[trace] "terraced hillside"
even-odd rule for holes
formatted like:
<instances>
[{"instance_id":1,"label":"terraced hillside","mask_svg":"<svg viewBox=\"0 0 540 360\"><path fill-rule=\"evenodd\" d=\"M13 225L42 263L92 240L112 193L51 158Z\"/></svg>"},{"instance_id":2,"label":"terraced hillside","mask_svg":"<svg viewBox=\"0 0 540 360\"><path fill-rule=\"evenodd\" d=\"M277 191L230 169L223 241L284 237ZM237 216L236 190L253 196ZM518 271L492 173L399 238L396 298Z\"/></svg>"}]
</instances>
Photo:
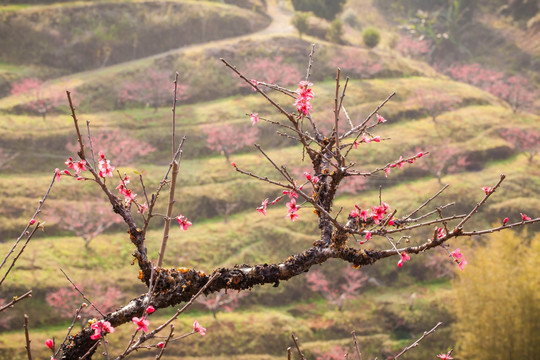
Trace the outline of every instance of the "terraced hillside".
<instances>
[{"instance_id":1,"label":"terraced hillside","mask_svg":"<svg viewBox=\"0 0 540 360\"><path fill-rule=\"evenodd\" d=\"M506 102L479 88L452 80L422 61L406 57L384 45L372 50L352 41L346 46L304 36L301 40L285 24L291 19L290 9L277 9L277 2L249 1L218 3L201 1L131 2L91 2L5 7L0 14L16 19L41 15L26 33L19 32L25 39L56 17L55 24L40 41L57 51L56 42L70 25L61 21L68 11L80 11L80 24L92 23L92 13L111 7L133 21L142 15L148 22L139 21L115 32L94 23L87 39L96 45L102 33L115 34L110 60L94 59L83 65L63 59L74 67L57 70L37 59L31 61L51 70L42 92L49 94L70 90L80 97L79 117L90 124L93 133L105 137L114 134L120 154L142 147L146 149L115 163L121 173L144 174L146 188L155 188L169 164L171 112L166 100L155 108L142 101L120 99L125 83L136 82L152 71L178 73L187 93L177 107L177 135L187 137L181 168L176 209L195 223L188 231L172 231L164 266L195 268L208 273L217 267L237 264L280 262L318 239L315 215L304 211L299 222L286 221L284 205L278 204L264 217L254 211L263 199L280 195L276 189L238 174L221 153L208 147L209 129L245 131L256 129L257 141L273 159L278 159L299 178L308 164L302 161L301 147L286 137L277 135L272 124L263 121L252 127L248 115L257 112L261 118L279 120L276 110L226 69L218 59L224 58L258 81L278 80L293 89L304 76L312 41L317 43L312 71L314 84L313 117L324 129L332 128L336 66L351 78L344 103L353 123L358 124L392 92L398 93L379 112L389 121L376 132L382 143L361 144L351 157L365 171L424 150L431 151L425 166L417 164L370 177L359 183L347 183L334 207L349 209L356 204L363 208L379 203L380 196L402 215L417 207L446 183L451 185L439 203L457 202L443 211L448 215L464 213L483 197L481 187L494 183L502 172L508 175L503 188L470 226L485 228L507 216L517 222L520 213L539 214L540 168L537 160L532 162L501 134L510 127L540 132L540 116L528 111L513 112ZM189 338L174 345L171 358L228 359L284 359L292 331L300 337L305 352L312 359L338 347L352 351L351 330L356 329L363 353L386 359L440 321L450 324L408 356L412 359L426 359L456 344L460 335L452 333L451 290L448 278L437 273L454 269L444 266L445 256L435 253L416 256L402 269L398 269L393 258L360 270L370 278L358 297L346 301L342 312L312 289L303 276L276 287L254 288L234 313L218 313L217 320L200 303L177 322L178 333L188 332L195 318L209 329L206 338ZM24 312L30 315L35 357L50 356L42 344L47 337L61 338L70 321L57 312L46 296L68 285L59 268L81 282L90 276L96 284L120 289L119 305L145 291L132 260L132 247L122 225L115 223L87 245L62 224L66 219L54 214L64 208L85 213L84 202L97 202L102 196L92 183L63 178L54 188L44 208L45 232L35 237L2 287L0 299L33 288L33 297L11 310L9 318L0 324L0 359L24 359L25 353L20 325ZM0 148L13 156L8 163L0 165L0 253L7 252L51 180L55 168L63 168L67 156L75 156L73 124L65 104L49 110L45 119L27 106L31 100L23 94L7 95L0 99ZM246 145L230 155L237 165L266 177L277 173L252 146ZM121 34L140 36L152 27L164 41L134 53L121 50L134 40ZM12 51L2 61L17 63L3 65L5 78L28 77L40 68L23 66ZM146 238L150 258L157 258L163 225L157 220ZM110 339L110 351L120 351L130 338L129 326L122 326ZM444 165L438 179L432 171L448 152L462 163ZM287 109L294 109L292 99L276 91L267 92ZM336 262L322 267L328 276L338 277L344 265ZM454 245L472 251L485 240L457 240ZM175 313L172 308L151 315L154 324ZM386 239L375 238L369 247L387 248ZM416 233L414 242L432 235L432 228ZM84 32L70 34L69 45L77 44ZM189 23L191 14L196 23L205 22L207 33ZM191 29L179 39L174 35L183 25ZM242 24L233 31L222 31L226 23ZM138 358L155 358L154 352L137 354ZM63 49L83 58L75 46ZM142 197L142 188L134 179L134 191ZM369 7L374 20L382 15ZM119 139L130 139L129 145L122 145ZM164 202L156 212L166 213ZM537 224L528 230L532 233L540 229ZM349 1L353 8L363 1ZM356 29L346 33L354 39Z\"/></svg>"}]
</instances>

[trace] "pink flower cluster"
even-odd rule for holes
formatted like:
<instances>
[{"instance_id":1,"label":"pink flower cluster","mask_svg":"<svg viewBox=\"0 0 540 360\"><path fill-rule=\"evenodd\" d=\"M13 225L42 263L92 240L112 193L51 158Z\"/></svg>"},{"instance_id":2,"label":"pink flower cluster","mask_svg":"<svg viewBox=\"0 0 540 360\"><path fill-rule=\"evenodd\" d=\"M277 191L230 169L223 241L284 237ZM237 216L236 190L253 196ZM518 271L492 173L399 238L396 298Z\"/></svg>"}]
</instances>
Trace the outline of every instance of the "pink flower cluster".
<instances>
[{"instance_id":1,"label":"pink flower cluster","mask_svg":"<svg viewBox=\"0 0 540 360\"><path fill-rule=\"evenodd\" d=\"M94 334L89 337L93 340L96 340L102 337L102 333L111 333L115 332L115 329L111 326L110 322L101 320L100 321L94 322L90 327L94 330Z\"/></svg>"},{"instance_id":2,"label":"pink flower cluster","mask_svg":"<svg viewBox=\"0 0 540 360\"><path fill-rule=\"evenodd\" d=\"M375 224L379 224L386 216L390 210L390 206L383 202L380 206L371 208L371 214L367 214L369 210L363 210L357 205L355 205L355 210L351 211L350 216L353 218L357 218L362 219L364 223L369 223L371 219ZM392 224L388 223L390 225L394 225L392 220Z\"/></svg>"},{"instance_id":3,"label":"pink flower cluster","mask_svg":"<svg viewBox=\"0 0 540 360\"><path fill-rule=\"evenodd\" d=\"M455 259L453 260L457 263L461 271L464 267L468 262L466 261L464 256L461 252L460 248L458 248L453 251L449 254Z\"/></svg>"},{"instance_id":4,"label":"pink flower cluster","mask_svg":"<svg viewBox=\"0 0 540 360\"><path fill-rule=\"evenodd\" d=\"M419 152L412 158L405 160L401 155L400 158L397 162L393 163L388 167L387 166L384 170L385 174L385 177L388 177L388 175L391 171L392 168L396 168L397 167L401 169L403 165L407 163L412 164L418 159L424 156L424 152Z\"/></svg>"},{"instance_id":5,"label":"pink flower cluster","mask_svg":"<svg viewBox=\"0 0 540 360\"><path fill-rule=\"evenodd\" d=\"M87 171L86 164L88 163L84 160L78 161L73 161L73 157L69 157L65 162L65 163L68 168L73 170L78 181L83 179L80 175L79 177L80 172L85 171ZM60 177L63 175L72 176L72 175L69 170L65 169L61 171L57 168L55 170L56 177L56 181L60 181Z\"/></svg>"},{"instance_id":6,"label":"pink flower cluster","mask_svg":"<svg viewBox=\"0 0 540 360\"><path fill-rule=\"evenodd\" d=\"M288 211L286 218L288 218L292 221L296 221L300 216L296 213L299 208L296 203L296 199L298 198L298 194L293 190L284 190L283 195L279 196L270 203L273 205L280 201L283 197L288 196L291 200L286 204ZM269 206L269 200L267 197L256 210L262 215L266 215L267 209L268 204ZM317 176L312 178L310 177L312 182L315 183L319 181ZM302 186L298 188L302 190Z\"/></svg>"},{"instance_id":7,"label":"pink flower cluster","mask_svg":"<svg viewBox=\"0 0 540 360\"><path fill-rule=\"evenodd\" d=\"M99 163L98 161L99 175L100 177L105 178L106 176L113 177L113 171L116 168L110 165L110 160L106 159L105 155L103 151L100 151L99 154Z\"/></svg>"},{"instance_id":8,"label":"pink flower cluster","mask_svg":"<svg viewBox=\"0 0 540 360\"><path fill-rule=\"evenodd\" d=\"M437 355L437 358L439 358L443 360L453 360L454 358L450 356L451 352L451 351L445 354L444 353L442 354Z\"/></svg>"},{"instance_id":9,"label":"pink flower cluster","mask_svg":"<svg viewBox=\"0 0 540 360\"><path fill-rule=\"evenodd\" d=\"M310 101L314 96L313 90L307 87L314 85L306 81L301 81L296 91L298 95L295 101L295 105L299 113L304 115L308 115L312 107Z\"/></svg>"},{"instance_id":10,"label":"pink flower cluster","mask_svg":"<svg viewBox=\"0 0 540 360\"><path fill-rule=\"evenodd\" d=\"M126 174L124 177L116 188L119 192L121 194L124 196L124 199L127 205L131 204L134 201L137 194L134 194L131 190L127 188L127 185L130 181L130 177ZM142 212L144 212L143 208ZM141 211L140 209L138 210Z\"/></svg>"}]
</instances>

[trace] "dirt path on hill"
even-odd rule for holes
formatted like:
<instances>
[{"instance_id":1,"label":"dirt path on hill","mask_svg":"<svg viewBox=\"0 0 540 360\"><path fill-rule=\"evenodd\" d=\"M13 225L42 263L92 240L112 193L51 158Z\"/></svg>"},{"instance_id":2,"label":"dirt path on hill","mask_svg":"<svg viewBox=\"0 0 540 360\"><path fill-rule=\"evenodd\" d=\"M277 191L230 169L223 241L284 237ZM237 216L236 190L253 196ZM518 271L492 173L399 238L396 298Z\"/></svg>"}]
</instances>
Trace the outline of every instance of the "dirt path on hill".
<instances>
[{"instance_id":1,"label":"dirt path on hill","mask_svg":"<svg viewBox=\"0 0 540 360\"><path fill-rule=\"evenodd\" d=\"M65 91L67 88L72 90L82 85L86 82L104 76L111 76L133 68L137 69L139 65L143 67L157 59L172 55L176 55L188 50L202 50L215 47L221 47L241 41L256 38L270 37L274 35L287 34L295 33L295 28L291 25L292 11L278 8L277 1L270 1L268 5L267 13L272 19L270 25L265 28L253 33L197 44L193 44L173 49L157 54L120 63L105 67L72 74L52 80L51 84L46 91ZM9 109L23 102L23 96L10 96L0 99L0 109Z\"/></svg>"}]
</instances>

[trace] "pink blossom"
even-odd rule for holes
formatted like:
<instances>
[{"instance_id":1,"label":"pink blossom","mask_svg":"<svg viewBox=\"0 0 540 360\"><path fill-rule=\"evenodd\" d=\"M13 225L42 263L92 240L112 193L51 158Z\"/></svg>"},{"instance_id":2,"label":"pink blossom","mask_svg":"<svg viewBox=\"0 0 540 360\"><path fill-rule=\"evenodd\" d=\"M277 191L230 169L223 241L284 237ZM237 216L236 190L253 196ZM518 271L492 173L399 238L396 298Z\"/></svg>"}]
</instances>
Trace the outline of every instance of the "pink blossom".
<instances>
[{"instance_id":1,"label":"pink blossom","mask_svg":"<svg viewBox=\"0 0 540 360\"><path fill-rule=\"evenodd\" d=\"M368 139L364 134L362 137L362 141L365 143L370 143L372 141L369 137Z\"/></svg>"},{"instance_id":2,"label":"pink blossom","mask_svg":"<svg viewBox=\"0 0 540 360\"><path fill-rule=\"evenodd\" d=\"M81 161L73 163L73 170L74 170L76 174L78 174L82 171L87 171L86 165L86 161L85 160L81 160Z\"/></svg>"},{"instance_id":3,"label":"pink blossom","mask_svg":"<svg viewBox=\"0 0 540 360\"><path fill-rule=\"evenodd\" d=\"M231 166L235 167L236 169L237 166L235 162L231 162Z\"/></svg>"},{"instance_id":4,"label":"pink blossom","mask_svg":"<svg viewBox=\"0 0 540 360\"><path fill-rule=\"evenodd\" d=\"M380 136L377 136L373 137L372 141L379 143L381 141Z\"/></svg>"},{"instance_id":5,"label":"pink blossom","mask_svg":"<svg viewBox=\"0 0 540 360\"><path fill-rule=\"evenodd\" d=\"M55 170L55 179L56 181L60 181L61 174L59 169L57 167Z\"/></svg>"},{"instance_id":6,"label":"pink blossom","mask_svg":"<svg viewBox=\"0 0 540 360\"><path fill-rule=\"evenodd\" d=\"M252 125L254 125L259 122L259 120L258 113L253 113L251 114L250 115L250 119L252 123Z\"/></svg>"},{"instance_id":7,"label":"pink blossom","mask_svg":"<svg viewBox=\"0 0 540 360\"><path fill-rule=\"evenodd\" d=\"M100 338L102 333L111 333L115 332L115 329L111 326L110 322L101 320L92 324L91 327L94 331L94 334L89 337L93 340L96 340Z\"/></svg>"},{"instance_id":8,"label":"pink blossom","mask_svg":"<svg viewBox=\"0 0 540 360\"><path fill-rule=\"evenodd\" d=\"M309 172L304 172L304 175L308 181L310 181L312 177L311 174L307 173Z\"/></svg>"},{"instance_id":9,"label":"pink blossom","mask_svg":"<svg viewBox=\"0 0 540 360\"><path fill-rule=\"evenodd\" d=\"M296 213L288 213L286 217L290 218L290 220L294 222L295 221L299 218L299 215Z\"/></svg>"},{"instance_id":10,"label":"pink blossom","mask_svg":"<svg viewBox=\"0 0 540 360\"><path fill-rule=\"evenodd\" d=\"M53 350L54 344L52 339L48 339L45 341L45 345L50 349Z\"/></svg>"},{"instance_id":11,"label":"pink blossom","mask_svg":"<svg viewBox=\"0 0 540 360\"><path fill-rule=\"evenodd\" d=\"M385 177L387 178L389 173L391 172L391 168L386 168L384 169Z\"/></svg>"},{"instance_id":12,"label":"pink blossom","mask_svg":"<svg viewBox=\"0 0 540 360\"><path fill-rule=\"evenodd\" d=\"M288 213L293 213L297 211L298 209L297 204L296 206L296 201L293 197L290 202L286 203L286 205L288 209Z\"/></svg>"},{"instance_id":13,"label":"pink blossom","mask_svg":"<svg viewBox=\"0 0 540 360\"><path fill-rule=\"evenodd\" d=\"M393 226L394 224L394 219L393 218L389 220L388 224L389 226Z\"/></svg>"},{"instance_id":14,"label":"pink blossom","mask_svg":"<svg viewBox=\"0 0 540 360\"><path fill-rule=\"evenodd\" d=\"M506 218L503 219L503 226L506 225L509 220L507 216Z\"/></svg>"},{"instance_id":15,"label":"pink blossom","mask_svg":"<svg viewBox=\"0 0 540 360\"><path fill-rule=\"evenodd\" d=\"M195 320L193 324L193 331L196 332L200 333L200 335L204 336L206 334L206 330L205 328L201 326L197 320Z\"/></svg>"},{"instance_id":16,"label":"pink blossom","mask_svg":"<svg viewBox=\"0 0 540 360\"><path fill-rule=\"evenodd\" d=\"M465 265L469 264L468 263L465 259L463 260L460 262L459 262L458 266L460 270L463 270Z\"/></svg>"},{"instance_id":17,"label":"pink blossom","mask_svg":"<svg viewBox=\"0 0 540 360\"><path fill-rule=\"evenodd\" d=\"M456 248L455 250L451 252L451 256L455 258L457 260L458 260L464 256L461 252L460 248Z\"/></svg>"},{"instance_id":18,"label":"pink blossom","mask_svg":"<svg viewBox=\"0 0 540 360\"><path fill-rule=\"evenodd\" d=\"M273 200L271 204L274 205L281 200L284 196L282 196L284 195L280 196Z\"/></svg>"},{"instance_id":19,"label":"pink blossom","mask_svg":"<svg viewBox=\"0 0 540 360\"><path fill-rule=\"evenodd\" d=\"M98 163L99 173L100 176L104 178L105 176L113 177L113 173L114 169L116 168L110 165L110 160L107 160L103 151L100 151L99 154L100 159Z\"/></svg>"},{"instance_id":20,"label":"pink blossom","mask_svg":"<svg viewBox=\"0 0 540 360\"><path fill-rule=\"evenodd\" d=\"M163 349L165 344L163 343L165 342L159 342L156 346L159 348Z\"/></svg>"},{"instance_id":21,"label":"pink blossom","mask_svg":"<svg viewBox=\"0 0 540 360\"><path fill-rule=\"evenodd\" d=\"M29 225L33 225L36 221L33 217L29 222Z\"/></svg>"},{"instance_id":22,"label":"pink blossom","mask_svg":"<svg viewBox=\"0 0 540 360\"><path fill-rule=\"evenodd\" d=\"M137 212L143 214L144 214L144 212L148 209L148 205L145 201L145 203L141 205L140 206Z\"/></svg>"},{"instance_id":23,"label":"pink blossom","mask_svg":"<svg viewBox=\"0 0 540 360\"><path fill-rule=\"evenodd\" d=\"M522 221L527 221L531 220L531 217L527 216L526 214L520 213Z\"/></svg>"},{"instance_id":24,"label":"pink blossom","mask_svg":"<svg viewBox=\"0 0 540 360\"><path fill-rule=\"evenodd\" d=\"M405 252L402 252L401 254L401 258L397 265L397 266L401 268L403 265L403 263L409 260L410 260L410 256Z\"/></svg>"},{"instance_id":25,"label":"pink blossom","mask_svg":"<svg viewBox=\"0 0 540 360\"><path fill-rule=\"evenodd\" d=\"M261 206L256 209L258 212L264 215L266 215L267 206L269 201L269 199L267 198L262 202Z\"/></svg>"},{"instance_id":26,"label":"pink blossom","mask_svg":"<svg viewBox=\"0 0 540 360\"><path fill-rule=\"evenodd\" d=\"M453 356L452 358L449 353L445 354L441 354L437 355L437 357L443 360L453 360Z\"/></svg>"},{"instance_id":27,"label":"pink blossom","mask_svg":"<svg viewBox=\"0 0 540 360\"><path fill-rule=\"evenodd\" d=\"M310 101L314 96L313 90L308 88L314 84L305 81L301 81L296 91L298 95L295 101L295 105L298 111L304 115L308 114L312 107Z\"/></svg>"},{"instance_id":28,"label":"pink blossom","mask_svg":"<svg viewBox=\"0 0 540 360\"><path fill-rule=\"evenodd\" d=\"M425 154L422 152L418 152L420 153L417 153L416 157L419 158L420 158Z\"/></svg>"},{"instance_id":29,"label":"pink blossom","mask_svg":"<svg viewBox=\"0 0 540 360\"><path fill-rule=\"evenodd\" d=\"M367 232L365 236L366 241L370 240L372 236L372 233L371 232Z\"/></svg>"},{"instance_id":30,"label":"pink blossom","mask_svg":"<svg viewBox=\"0 0 540 360\"><path fill-rule=\"evenodd\" d=\"M318 176L314 176L312 179L312 181L315 185L316 184L320 181L319 180Z\"/></svg>"},{"instance_id":31,"label":"pink blossom","mask_svg":"<svg viewBox=\"0 0 540 360\"><path fill-rule=\"evenodd\" d=\"M438 228L437 231L437 238L440 239L445 237L446 235L443 229L444 228Z\"/></svg>"},{"instance_id":32,"label":"pink blossom","mask_svg":"<svg viewBox=\"0 0 540 360\"><path fill-rule=\"evenodd\" d=\"M359 142L355 140L353 144L355 149L357 149L359 144Z\"/></svg>"},{"instance_id":33,"label":"pink blossom","mask_svg":"<svg viewBox=\"0 0 540 360\"><path fill-rule=\"evenodd\" d=\"M73 159L74 158L70 157L66 160L65 164L68 168L73 169L74 169L74 164Z\"/></svg>"},{"instance_id":34,"label":"pink blossom","mask_svg":"<svg viewBox=\"0 0 540 360\"><path fill-rule=\"evenodd\" d=\"M491 187L482 187L482 189L485 193L487 195L491 194L493 190Z\"/></svg>"},{"instance_id":35,"label":"pink blossom","mask_svg":"<svg viewBox=\"0 0 540 360\"><path fill-rule=\"evenodd\" d=\"M359 217L363 219L364 222L368 221L367 220L368 214L367 210L361 210L359 213Z\"/></svg>"},{"instance_id":36,"label":"pink blossom","mask_svg":"<svg viewBox=\"0 0 540 360\"><path fill-rule=\"evenodd\" d=\"M66 175L71 176L71 173L67 170L63 170L63 173Z\"/></svg>"},{"instance_id":37,"label":"pink blossom","mask_svg":"<svg viewBox=\"0 0 540 360\"><path fill-rule=\"evenodd\" d=\"M188 219L182 215L180 215L176 217L177 222L178 221L181 230L187 230L189 226L192 226L192 222L188 221Z\"/></svg>"},{"instance_id":38,"label":"pink blossom","mask_svg":"<svg viewBox=\"0 0 540 360\"><path fill-rule=\"evenodd\" d=\"M153 314L151 313L155 312L155 308L151 305L149 307L148 305L147 311L146 309L147 314Z\"/></svg>"},{"instance_id":39,"label":"pink blossom","mask_svg":"<svg viewBox=\"0 0 540 360\"><path fill-rule=\"evenodd\" d=\"M288 195L289 197L289 198L293 199L294 198L298 198L298 197L297 193L293 190L288 190L290 191L284 190L283 193L284 195Z\"/></svg>"},{"instance_id":40,"label":"pink blossom","mask_svg":"<svg viewBox=\"0 0 540 360\"><path fill-rule=\"evenodd\" d=\"M359 213L357 209L353 210L352 210L349 215L350 217L354 218L358 217Z\"/></svg>"},{"instance_id":41,"label":"pink blossom","mask_svg":"<svg viewBox=\"0 0 540 360\"><path fill-rule=\"evenodd\" d=\"M143 316L142 318L134 317L132 318L132 322L137 325L137 331L141 330L141 328L144 332L148 332L148 327L150 324L150 322Z\"/></svg>"},{"instance_id":42,"label":"pink blossom","mask_svg":"<svg viewBox=\"0 0 540 360\"><path fill-rule=\"evenodd\" d=\"M388 121L383 117L377 113L376 115L378 123L384 123Z\"/></svg>"}]
</instances>

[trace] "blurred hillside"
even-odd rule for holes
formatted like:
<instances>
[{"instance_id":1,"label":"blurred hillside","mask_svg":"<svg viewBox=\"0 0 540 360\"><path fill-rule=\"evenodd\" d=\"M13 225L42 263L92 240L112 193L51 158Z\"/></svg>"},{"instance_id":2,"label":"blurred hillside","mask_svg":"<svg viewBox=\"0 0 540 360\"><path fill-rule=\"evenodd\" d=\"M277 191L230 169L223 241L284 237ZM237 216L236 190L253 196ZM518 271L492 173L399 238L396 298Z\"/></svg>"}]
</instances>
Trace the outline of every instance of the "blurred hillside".
<instances>
[{"instance_id":1,"label":"blurred hillside","mask_svg":"<svg viewBox=\"0 0 540 360\"><path fill-rule=\"evenodd\" d=\"M195 223L187 232L172 231L165 266L196 268L210 273L216 267L247 263L278 262L310 245L319 236L314 216L305 212L295 224L284 219L285 211L280 203L263 217L254 210L264 200L281 194L276 189L237 174L224 157L224 152L241 167L265 176L276 175L252 145L252 138L300 178L310 164L302 161L301 148L266 122L251 126L250 112L274 121L280 114L223 66L219 59L225 58L250 78L294 88L305 75L311 44L316 44L311 80L314 84L313 117L325 131L332 130L335 68L351 78L344 103L353 123L358 124L392 92L398 93L379 113L389 120L376 134L389 141L361 145L351 156L366 171L425 149L431 153L425 162L394 170L387 178L381 175L346 183L335 208L368 207L379 202L379 186L384 200L404 216L447 183L451 185L436 205L457 202L443 211L446 215L461 214L473 207L483 194L481 187L494 184L502 172L508 179L470 227L486 228L506 217L518 222L521 212L531 215L540 214L540 159L528 157L539 148L540 10L526 1L347 0L335 14L322 8L314 13L295 13L303 1L251 0L203 1L19 1L4 1L0 7L0 253L7 253L49 184L55 168L64 168L64 160L75 155L75 136L65 99L65 90L73 91L81 121L88 121L99 145L111 156L111 162L132 177L133 191L143 197L137 174L144 174L147 189L155 188L161 180L170 158L171 83L177 71L180 79L176 134L187 137L180 173L176 210ZM223 359L284 359L292 330L299 336L307 354L314 358L337 348L352 351L351 330L356 329L364 354L387 358L442 320L445 327L407 356L411 359L429 359L460 342L459 334L452 331L451 279L456 268L443 252L415 257L400 270L393 258L360 271L369 278L357 296L346 301L341 312L300 276L281 286L253 289L233 314L219 312L216 320L201 303L180 320L178 330L197 319L209 329L207 337L174 345L178 358ZM91 183L64 178L54 188L44 208L45 231L34 238L0 292L0 301L32 287L33 297L11 310L0 322L0 359L24 359L25 355L20 324L23 313L29 313L35 345L52 336L60 339L69 323L46 298L68 285L59 268L91 289L97 284L119 290L118 305L145 290L131 261L132 247L122 225L109 213L100 193ZM163 225L156 221L148 235L149 256L156 259ZM209 142L220 133L247 135L233 139L234 149L215 149ZM87 230L106 222L108 227L86 245L74 224ZM124 325L110 340L113 351L122 348L130 335ZM328 278L339 279L345 264L332 262L320 268ZM472 253L488 239L483 237L451 243ZM286 108L294 108L291 99L274 90L268 93ZM290 22L300 17L307 21L300 33ZM431 236L433 229L416 232L412 241ZM154 322L173 313L173 309L156 312ZM375 249L388 246L377 238L369 245ZM540 228L535 224L524 237L533 236ZM49 355L36 345L36 357ZM165 213L164 201L156 211Z\"/></svg>"}]
</instances>

